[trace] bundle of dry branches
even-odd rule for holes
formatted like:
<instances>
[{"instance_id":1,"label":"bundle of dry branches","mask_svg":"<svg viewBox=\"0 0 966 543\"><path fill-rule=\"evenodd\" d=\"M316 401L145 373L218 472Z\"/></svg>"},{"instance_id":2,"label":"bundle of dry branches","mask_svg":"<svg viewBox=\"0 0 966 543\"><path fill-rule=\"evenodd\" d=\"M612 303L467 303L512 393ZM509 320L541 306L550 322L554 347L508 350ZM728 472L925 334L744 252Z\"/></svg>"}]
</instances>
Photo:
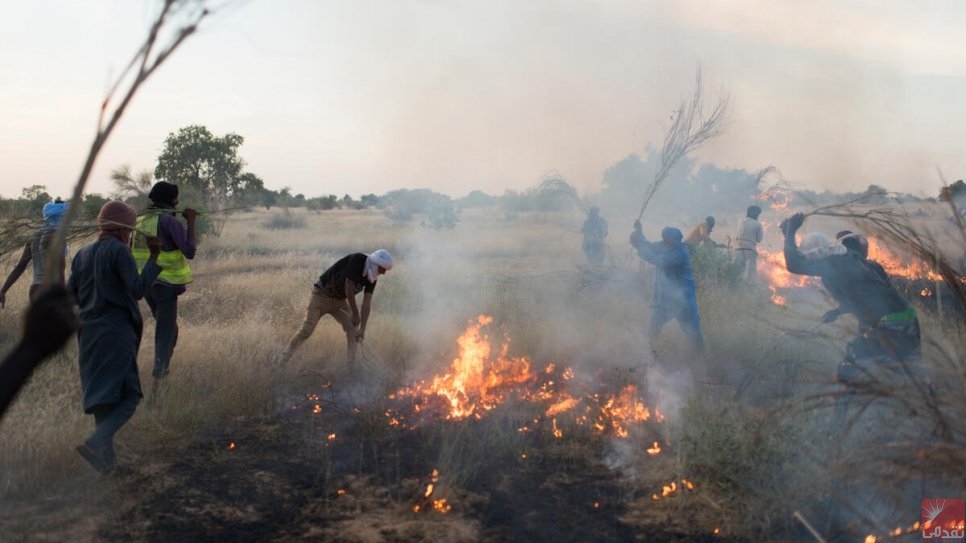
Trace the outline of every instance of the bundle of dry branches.
<instances>
[{"instance_id":1,"label":"bundle of dry branches","mask_svg":"<svg viewBox=\"0 0 966 543\"><path fill-rule=\"evenodd\" d=\"M723 133L727 127L730 115L730 98L723 93L706 117L704 111L702 72L699 66L696 75L694 93L688 98L684 98L675 113L672 124L667 130L661 152L661 163L652 183L646 188L638 217L640 219L649 203L674 166L682 157Z\"/></svg>"}]
</instances>

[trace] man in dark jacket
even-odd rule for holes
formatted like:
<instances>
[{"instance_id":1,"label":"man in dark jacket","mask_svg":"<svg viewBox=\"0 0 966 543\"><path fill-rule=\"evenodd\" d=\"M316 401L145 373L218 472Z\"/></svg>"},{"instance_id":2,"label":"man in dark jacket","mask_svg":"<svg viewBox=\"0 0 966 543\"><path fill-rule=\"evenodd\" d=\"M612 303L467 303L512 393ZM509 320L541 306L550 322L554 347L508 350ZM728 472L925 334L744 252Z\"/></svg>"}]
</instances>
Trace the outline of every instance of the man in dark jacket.
<instances>
[{"instance_id":1,"label":"man in dark jacket","mask_svg":"<svg viewBox=\"0 0 966 543\"><path fill-rule=\"evenodd\" d=\"M881 272L866 260L861 251L861 244L843 244L846 250L839 251L817 258L809 258L796 247L795 235L804 222L804 215L798 212L787 220L783 229L785 234L784 253L788 272L819 277L831 296L841 305L836 314L852 313L858 321L859 328L857 337L851 341L847 349L847 363L874 359L884 361L918 361L921 353L920 332L916 312ZM840 370L840 378L843 371L850 372L851 368L844 366Z\"/></svg>"},{"instance_id":2,"label":"man in dark jacket","mask_svg":"<svg viewBox=\"0 0 966 543\"><path fill-rule=\"evenodd\" d=\"M696 298L696 284L692 273L689 253L684 243L682 233L678 228L667 227L662 230L660 242L648 242L644 236L640 221L635 221L630 243L636 250L640 258L654 265L657 271L652 298L650 324L648 336L652 343L656 340L663 326L672 319L676 319L694 348L703 352L704 344Z\"/></svg>"},{"instance_id":3,"label":"man in dark jacket","mask_svg":"<svg viewBox=\"0 0 966 543\"><path fill-rule=\"evenodd\" d=\"M97 241L81 249L73 260L68 285L79 305L81 324L78 334L79 362L84 412L95 416L95 429L88 439L75 449L96 469L103 473L112 472L116 464L113 442L114 435L133 415L142 395L137 364L137 357L143 326L138 300L146 293L162 269L156 263L161 245L155 237L148 240L149 256L139 275L129 246L131 231L137 215L133 208L119 201L104 203L98 216L100 233Z\"/></svg>"},{"instance_id":4,"label":"man in dark jacket","mask_svg":"<svg viewBox=\"0 0 966 543\"><path fill-rule=\"evenodd\" d=\"M288 346L282 354L280 363L287 362L302 343L311 336L318 322L323 315L330 314L341 324L346 334L347 348L347 362L351 368L355 361L357 345L364 337L371 308L371 301L378 277L393 267L393 261L389 252L384 249L380 249L370 254L356 253L345 256L325 270L313 286L311 296L301 328L291 339ZM356 296L360 292L364 292L361 310L357 307Z\"/></svg>"}]
</instances>

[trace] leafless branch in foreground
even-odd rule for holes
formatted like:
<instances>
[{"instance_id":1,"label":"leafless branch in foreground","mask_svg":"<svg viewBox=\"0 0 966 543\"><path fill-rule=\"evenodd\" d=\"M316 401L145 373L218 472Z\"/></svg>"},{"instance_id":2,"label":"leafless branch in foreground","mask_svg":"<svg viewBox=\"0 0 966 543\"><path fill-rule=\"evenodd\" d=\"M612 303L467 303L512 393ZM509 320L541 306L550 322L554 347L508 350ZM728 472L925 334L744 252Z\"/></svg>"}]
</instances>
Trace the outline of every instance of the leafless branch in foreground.
<instances>
[{"instance_id":1,"label":"leafless branch in foreground","mask_svg":"<svg viewBox=\"0 0 966 543\"><path fill-rule=\"evenodd\" d=\"M683 98L666 133L661 152L661 164L652 182L645 191L638 219L642 217L647 206L672 169L679 160L702 145L724 133L730 119L731 104L730 97L723 92L709 113L705 115L702 74L700 66L696 72L694 93L689 97Z\"/></svg>"}]
</instances>

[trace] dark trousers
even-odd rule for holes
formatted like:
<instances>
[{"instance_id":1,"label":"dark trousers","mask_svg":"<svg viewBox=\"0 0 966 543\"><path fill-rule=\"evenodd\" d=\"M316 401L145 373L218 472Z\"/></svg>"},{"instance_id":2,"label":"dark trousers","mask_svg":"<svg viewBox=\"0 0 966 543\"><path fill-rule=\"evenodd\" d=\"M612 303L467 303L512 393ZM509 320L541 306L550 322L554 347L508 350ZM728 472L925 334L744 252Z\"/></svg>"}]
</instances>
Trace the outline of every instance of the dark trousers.
<instances>
[{"instance_id":1,"label":"dark trousers","mask_svg":"<svg viewBox=\"0 0 966 543\"><path fill-rule=\"evenodd\" d=\"M688 339L694 349L700 352L704 352L704 341L696 301L685 301L673 307L659 306L652 306L648 336L649 340L653 343L658 337L663 327L672 320L677 320L684 334Z\"/></svg>"},{"instance_id":2,"label":"dark trousers","mask_svg":"<svg viewBox=\"0 0 966 543\"><path fill-rule=\"evenodd\" d=\"M113 442L114 436L119 430L133 415L140 400L140 393L125 386L121 399L116 403L95 405L91 410L95 418L95 429L88 439L86 443L101 454L106 463L112 466L116 463Z\"/></svg>"},{"instance_id":3,"label":"dark trousers","mask_svg":"<svg viewBox=\"0 0 966 543\"><path fill-rule=\"evenodd\" d=\"M176 287L155 282L145 297L156 323L155 332L155 361L152 376L157 379L168 375L170 362L178 337L177 312L177 301L179 292Z\"/></svg>"}]
</instances>

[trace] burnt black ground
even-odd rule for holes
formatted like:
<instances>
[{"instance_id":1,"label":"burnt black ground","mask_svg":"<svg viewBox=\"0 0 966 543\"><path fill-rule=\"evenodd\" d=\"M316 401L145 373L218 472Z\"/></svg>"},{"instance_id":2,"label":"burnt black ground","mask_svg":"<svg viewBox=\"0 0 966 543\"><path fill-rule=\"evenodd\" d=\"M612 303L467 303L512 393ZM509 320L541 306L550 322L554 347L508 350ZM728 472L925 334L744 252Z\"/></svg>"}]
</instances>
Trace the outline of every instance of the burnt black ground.
<instances>
[{"instance_id":1,"label":"burnt black ground","mask_svg":"<svg viewBox=\"0 0 966 543\"><path fill-rule=\"evenodd\" d=\"M443 433L437 428L375 428L386 421L375 414L325 404L321 413L312 413L317 401L303 400L270 417L241 421L232 429L205 434L167 462L137 468L116 477L123 496L118 514L97 529L97 541L195 542L218 541L307 541L332 540L322 535L352 514L339 505L340 493L363 478L373 497L370 507L397 505L399 519L420 517L427 522L446 515L430 511L410 512L411 505L425 503L421 496L432 470L443 457L437 452ZM530 455L501 454L481 446L467 446L468 452L453 459L473 465L460 482L459 492L450 494L451 514L478 523L478 541L635 541L632 532L620 522L622 491L618 475L597 462L594 452L557 447L538 436L525 436L514 443ZM463 444L482 444L488 436L474 434L487 431L483 424L464 423L458 438ZM416 532L411 541L423 540ZM385 541L397 540L390 533Z\"/></svg>"}]
</instances>

